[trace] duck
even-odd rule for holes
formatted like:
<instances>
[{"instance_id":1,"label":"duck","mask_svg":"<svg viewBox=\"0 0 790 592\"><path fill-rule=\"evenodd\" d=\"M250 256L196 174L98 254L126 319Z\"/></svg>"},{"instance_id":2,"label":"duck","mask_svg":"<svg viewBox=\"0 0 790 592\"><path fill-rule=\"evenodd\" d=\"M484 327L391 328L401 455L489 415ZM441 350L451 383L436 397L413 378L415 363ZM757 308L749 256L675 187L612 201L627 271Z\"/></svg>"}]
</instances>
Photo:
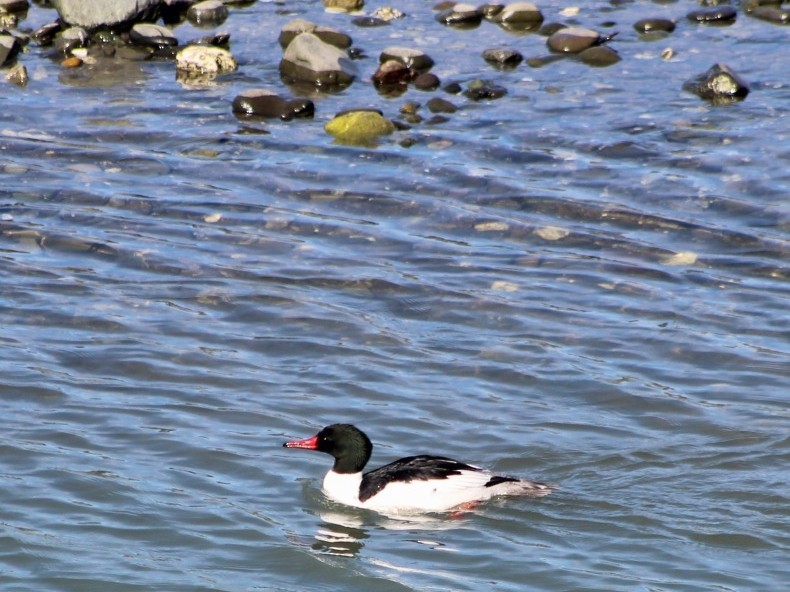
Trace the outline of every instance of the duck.
<instances>
[{"instance_id":1,"label":"duck","mask_svg":"<svg viewBox=\"0 0 790 592\"><path fill-rule=\"evenodd\" d=\"M472 464L461 462L444 456L420 455L405 457L370 471L362 473L372 454L373 446L367 435L353 424L337 423L325 427L312 437L285 442L283 447L318 451L334 456L334 464L324 477L323 490L327 498L345 505L385 513L411 513L442 512L471 509L478 503L498 496L517 496L542 497L551 493L555 487L548 484L496 473Z\"/></svg>"}]
</instances>

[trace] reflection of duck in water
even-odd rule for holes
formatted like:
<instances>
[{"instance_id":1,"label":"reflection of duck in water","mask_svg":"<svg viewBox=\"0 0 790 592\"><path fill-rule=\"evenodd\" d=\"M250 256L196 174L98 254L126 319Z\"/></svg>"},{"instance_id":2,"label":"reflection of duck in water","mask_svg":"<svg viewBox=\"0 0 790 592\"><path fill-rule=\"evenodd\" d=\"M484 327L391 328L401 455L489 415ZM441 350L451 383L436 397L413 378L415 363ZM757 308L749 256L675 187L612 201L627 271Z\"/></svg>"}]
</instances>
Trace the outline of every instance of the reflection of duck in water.
<instances>
[{"instance_id":1,"label":"reflection of duck in water","mask_svg":"<svg viewBox=\"0 0 790 592\"><path fill-rule=\"evenodd\" d=\"M498 475L481 468L444 457L423 455L404 458L363 474L363 469L371 456L372 444L368 437L355 426L348 424L336 424L326 427L313 437L284 443L284 447L316 450L330 454L335 458L334 465L324 478L323 487L328 498L347 505L384 512L440 512L458 508L471 507L477 502L497 496L516 495L539 497L549 494L552 489L549 485L508 476Z\"/></svg>"}]
</instances>

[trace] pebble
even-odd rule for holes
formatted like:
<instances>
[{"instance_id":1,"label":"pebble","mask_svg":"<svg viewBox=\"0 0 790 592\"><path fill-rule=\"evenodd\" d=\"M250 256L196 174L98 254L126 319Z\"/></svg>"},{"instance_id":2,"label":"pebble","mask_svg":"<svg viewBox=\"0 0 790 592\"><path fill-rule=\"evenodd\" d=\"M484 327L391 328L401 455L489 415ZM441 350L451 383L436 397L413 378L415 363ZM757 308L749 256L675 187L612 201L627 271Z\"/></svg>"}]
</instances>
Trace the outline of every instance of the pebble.
<instances>
[{"instance_id":1,"label":"pebble","mask_svg":"<svg viewBox=\"0 0 790 592\"><path fill-rule=\"evenodd\" d=\"M357 74L356 68L344 51L325 42L312 33L302 33L293 39L286 49L279 65L281 76L288 80L306 82L317 86L336 87L348 86L355 78Z\"/></svg>"},{"instance_id":2,"label":"pebble","mask_svg":"<svg viewBox=\"0 0 790 592\"><path fill-rule=\"evenodd\" d=\"M516 50L509 48L503 48L499 49L488 49L483 52L482 56L485 61L501 69L510 69L514 68L523 61L523 55Z\"/></svg>"},{"instance_id":3,"label":"pebble","mask_svg":"<svg viewBox=\"0 0 790 592\"><path fill-rule=\"evenodd\" d=\"M350 47L353 42L350 36L338 30L329 27L319 26L309 21L302 19L295 19L285 24L282 28L278 40L282 48L285 50L294 38L303 33L311 33L324 42L334 46L340 49L346 49Z\"/></svg>"},{"instance_id":4,"label":"pebble","mask_svg":"<svg viewBox=\"0 0 790 592\"><path fill-rule=\"evenodd\" d=\"M405 65L401 62L393 59L388 59L382 63L372 77L373 83L377 86L405 85L415 77L415 71Z\"/></svg>"},{"instance_id":5,"label":"pebble","mask_svg":"<svg viewBox=\"0 0 790 592\"><path fill-rule=\"evenodd\" d=\"M41 46L48 46L53 43L56 35L61 29L61 24L57 22L53 23L50 23L43 25L34 31L32 35L33 39Z\"/></svg>"},{"instance_id":6,"label":"pebble","mask_svg":"<svg viewBox=\"0 0 790 592\"><path fill-rule=\"evenodd\" d=\"M364 0L323 0L325 8L349 12L361 9L364 5Z\"/></svg>"},{"instance_id":7,"label":"pebble","mask_svg":"<svg viewBox=\"0 0 790 592\"><path fill-rule=\"evenodd\" d=\"M68 54L75 48L85 47L89 40L89 34L83 27L69 27L58 35L55 40L55 46L61 53Z\"/></svg>"},{"instance_id":8,"label":"pebble","mask_svg":"<svg viewBox=\"0 0 790 592\"><path fill-rule=\"evenodd\" d=\"M23 13L29 10L29 4L28 0L0 0L0 12L9 13Z\"/></svg>"},{"instance_id":9,"label":"pebble","mask_svg":"<svg viewBox=\"0 0 790 592\"><path fill-rule=\"evenodd\" d=\"M752 17L776 24L780 24L785 25L790 23L790 10L772 6L760 6L753 9L750 13Z\"/></svg>"},{"instance_id":10,"label":"pebble","mask_svg":"<svg viewBox=\"0 0 790 592\"><path fill-rule=\"evenodd\" d=\"M526 2L516 2L507 5L500 11L496 15L493 19L510 29L526 30L537 29L542 23L544 19L543 15L539 8L534 4Z\"/></svg>"},{"instance_id":11,"label":"pebble","mask_svg":"<svg viewBox=\"0 0 790 592\"><path fill-rule=\"evenodd\" d=\"M427 101L426 106L431 113L455 113L458 108L451 102L439 97L434 97Z\"/></svg>"},{"instance_id":12,"label":"pebble","mask_svg":"<svg viewBox=\"0 0 790 592\"><path fill-rule=\"evenodd\" d=\"M379 62L383 63L390 60L394 60L401 63L408 68L420 71L426 71L433 67L434 63L433 59L420 50L403 47L387 47L381 53L379 57Z\"/></svg>"},{"instance_id":13,"label":"pebble","mask_svg":"<svg viewBox=\"0 0 790 592\"><path fill-rule=\"evenodd\" d=\"M590 66L599 67L609 66L622 60L620 56L615 50L606 46L593 46L579 53L578 57L580 61Z\"/></svg>"},{"instance_id":14,"label":"pebble","mask_svg":"<svg viewBox=\"0 0 790 592\"><path fill-rule=\"evenodd\" d=\"M501 86L488 81L478 80L474 80L469 84L468 88L464 91L464 95L468 98L474 101L499 99L507 94L507 90Z\"/></svg>"},{"instance_id":15,"label":"pebble","mask_svg":"<svg viewBox=\"0 0 790 592\"><path fill-rule=\"evenodd\" d=\"M255 116L267 118L277 118L285 121L289 121L295 118L313 118L315 110L314 103L307 99L286 99L269 90L263 89L249 89L241 93L234 98L232 105L233 112L240 115Z\"/></svg>"},{"instance_id":16,"label":"pebble","mask_svg":"<svg viewBox=\"0 0 790 592\"><path fill-rule=\"evenodd\" d=\"M413 84L416 89L422 91L432 91L437 89L441 84L439 77L432 73L428 72L426 73L420 74L413 80Z\"/></svg>"},{"instance_id":17,"label":"pebble","mask_svg":"<svg viewBox=\"0 0 790 592\"><path fill-rule=\"evenodd\" d=\"M372 14L372 17L388 22L394 20L404 18L405 14L401 10L388 6L387 6L377 8Z\"/></svg>"},{"instance_id":18,"label":"pebble","mask_svg":"<svg viewBox=\"0 0 790 592\"><path fill-rule=\"evenodd\" d=\"M66 68L77 68L83 65L83 61L81 58L74 56L65 59L60 63L61 67Z\"/></svg>"},{"instance_id":19,"label":"pebble","mask_svg":"<svg viewBox=\"0 0 790 592\"><path fill-rule=\"evenodd\" d=\"M204 0L189 7L187 11L187 18L192 24L200 26L215 26L223 23L228 18L228 10L226 6L218 0Z\"/></svg>"},{"instance_id":20,"label":"pebble","mask_svg":"<svg viewBox=\"0 0 790 592\"><path fill-rule=\"evenodd\" d=\"M633 28L638 32L644 34L660 32L661 33L672 33L676 27L676 23L670 19L662 18L645 18L634 23Z\"/></svg>"}]
</instances>

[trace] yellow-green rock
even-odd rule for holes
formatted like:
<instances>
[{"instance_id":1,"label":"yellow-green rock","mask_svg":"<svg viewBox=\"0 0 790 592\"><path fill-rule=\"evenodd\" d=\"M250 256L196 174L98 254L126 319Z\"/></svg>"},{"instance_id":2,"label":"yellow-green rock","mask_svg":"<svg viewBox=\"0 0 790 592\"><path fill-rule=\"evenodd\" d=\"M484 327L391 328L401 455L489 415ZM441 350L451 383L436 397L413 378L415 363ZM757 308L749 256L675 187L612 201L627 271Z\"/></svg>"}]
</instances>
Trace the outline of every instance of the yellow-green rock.
<instances>
[{"instance_id":1,"label":"yellow-green rock","mask_svg":"<svg viewBox=\"0 0 790 592\"><path fill-rule=\"evenodd\" d=\"M376 111L353 111L345 113L334 118L325 125L325 131L334 137L338 143L352 145L371 145L378 137L392 133L395 129L394 124Z\"/></svg>"}]
</instances>

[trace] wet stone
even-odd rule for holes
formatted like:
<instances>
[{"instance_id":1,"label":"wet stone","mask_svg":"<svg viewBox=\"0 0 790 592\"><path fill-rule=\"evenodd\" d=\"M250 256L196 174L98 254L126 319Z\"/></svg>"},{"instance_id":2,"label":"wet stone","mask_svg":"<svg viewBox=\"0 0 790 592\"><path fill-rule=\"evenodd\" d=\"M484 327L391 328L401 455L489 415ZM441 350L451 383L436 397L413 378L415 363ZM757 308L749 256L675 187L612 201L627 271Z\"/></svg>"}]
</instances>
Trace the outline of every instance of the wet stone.
<instances>
[{"instance_id":1,"label":"wet stone","mask_svg":"<svg viewBox=\"0 0 790 592\"><path fill-rule=\"evenodd\" d=\"M615 50L605 46L594 46L583 51L578 54L578 57L580 61L590 66L599 67L609 66L618 62L622 59Z\"/></svg>"},{"instance_id":2,"label":"wet stone","mask_svg":"<svg viewBox=\"0 0 790 592\"><path fill-rule=\"evenodd\" d=\"M143 20L155 18L161 0L114 0L110 2L106 0L52 0L52 4L58 12L62 21L68 25L81 26L89 30L104 26L111 27L127 25Z\"/></svg>"},{"instance_id":3,"label":"wet stone","mask_svg":"<svg viewBox=\"0 0 790 592\"><path fill-rule=\"evenodd\" d=\"M166 27L158 25L146 23L134 25L129 33L131 41L136 44L155 48L172 47L176 46L178 42L174 34Z\"/></svg>"},{"instance_id":4,"label":"wet stone","mask_svg":"<svg viewBox=\"0 0 790 592\"><path fill-rule=\"evenodd\" d=\"M523 61L523 55L519 52L510 48L503 48L499 49L488 49L483 52L482 56L485 61L501 69L510 69L514 68Z\"/></svg>"},{"instance_id":5,"label":"wet stone","mask_svg":"<svg viewBox=\"0 0 790 592\"><path fill-rule=\"evenodd\" d=\"M4 66L12 62L20 50L21 46L18 40L14 36L10 35L0 34L0 66Z\"/></svg>"},{"instance_id":6,"label":"wet stone","mask_svg":"<svg viewBox=\"0 0 790 592\"><path fill-rule=\"evenodd\" d=\"M404 18L405 14L401 11L393 7L387 6L377 8L371 15L374 18L380 19L387 22L398 19Z\"/></svg>"},{"instance_id":7,"label":"wet stone","mask_svg":"<svg viewBox=\"0 0 790 592\"><path fill-rule=\"evenodd\" d=\"M364 5L364 0L323 0L325 8L346 11L353 11L361 9Z\"/></svg>"},{"instance_id":8,"label":"wet stone","mask_svg":"<svg viewBox=\"0 0 790 592\"><path fill-rule=\"evenodd\" d=\"M389 120L383 117L380 112L373 110L361 110L357 111L349 111L339 114L325 125L325 131L334 137L337 142L343 144L365 146L374 145L379 137L393 133L396 129L394 124Z\"/></svg>"},{"instance_id":9,"label":"wet stone","mask_svg":"<svg viewBox=\"0 0 790 592\"><path fill-rule=\"evenodd\" d=\"M730 24L736 20L737 14L736 8L727 5L717 6L718 7L700 9L692 11L687 14L687 19L691 21L703 24Z\"/></svg>"},{"instance_id":10,"label":"wet stone","mask_svg":"<svg viewBox=\"0 0 790 592\"><path fill-rule=\"evenodd\" d=\"M429 72L427 73L420 74L413 80L413 84L416 89L422 91L432 91L438 89L441 83L440 79L434 74Z\"/></svg>"},{"instance_id":11,"label":"wet stone","mask_svg":"<svg viewBox=\"0 0 790 592\"><path fill-rule=\"evenodd\" d=\"M317 86L342 87L351 84L357 73L356 68L344 51L323 41L312 33L301 33L287 47L280 63L279 68L282 77L299 82L306 82Z\"/></svg>"},{"instance_id":12,"label":"wet stone","mask_svg":"<svg viewBox=\"0 0 790 592\"><path fill-rule=\"evenodd\" d=\"M368 28L386 26L390 25L388 21L378 18L370 16L363 16L361 17L357 17L352 20L352 24L359 27Z\"/></svg>"},{"instance_id":13,"label":"wet stone","mask_svg":"<svg viewBox=\"0 0 790 592\"><path fill-rule=\"evenodd\" d=\"M714 65L705 73L686 82L682 87L687 91L715 104L727 104L742 100L749 94L749 85L726 65L720 63Z\"/></svg>"},{"instance_id":14,"label":"wet stone","mask_svg":"<svg viewBox=\"0 0 790 592\"><path fill-rule=\"evenodd\" d=\"M29 78L27 70L25 66L21 64L14 65L4 77L7 81L20 87L24 87L28 85Z\"/></svg>"},{"instance_id":15,"label":"wet stone","mask_svg":"<svg viewBox=\"0 0 790 592\"><path fill-rule=\"evenodd\" d=\"M571 27L562 29L552 34L547 40L547 44L550 49L555 52L575 54L600 43L601 35L597 32L590 29L575 27Z\"/></svg>"},{"instance_id":16,"label":"wet stone","mask_svg":"<svg viewBox=\"0 0 790 592\"><path fill-rule=\"evenodd\" d=\"M188 41L186 45L212 46L217 47L228 48L230 41L230 33L225 32L221 32Z\"/></svg>"},{"instance_id":17,"label":"wet stone","mask_svg":"<svg viewBox=\"0 0 790 592\"><path fill-rule=\"evenodd\" d=\"M674 31L676 27L675 22L669 19L663 18L645 18L636 22L633 26L636 31L643 34L659 32L664 33L670 33Z\"/></svg>"},{"instance_id":18,"label":"wet stone","mask_svg":"<svg viewBox=\"0 0 790 592\"><path fill-rule=\"evenodd\" d=\"M488 100L495 100L507 95L507 90L501 86L488 81L478 80L474 80L469 84L468 88L464 91L464 95L471 100L475 101Z\"/></svg>"},{"instance_id":19,"label":"wet stone","mask_svg":"<svg viewBox=\"0 0 790 592\"><path fill-rule=\"evenodd\" d=\"M187 10L187 18L192 24L200 26L215 26L223 23L228 18L228 10L226 6L218 0L205 0L193 5Z\"/></svg>"},{"instance_id":20,"label":"wet stone","mask_svg":"<svg viewBox=\"0 0 790 592\"><path fill-rule=\"evenodd\" d=\"M772 6L760 6L750 12L750 16L770 23L786 25L786 24L790 24L790 10Z\"/></svg>"},{"instance_id":21,"label":"wet stone","mask_svg":"<svg viewBox=\"0 0 790 592\"><path fill-rule=\"evenodd\" d=\"M440 13L436 18L437 21L446 25L461 28L473 28L477 26L481 23L484 14L475 6L471 4L460 3L453 6L453 7Z\"/></svg>"},{"instance_id":22,"label":"wet stone","mask_svg":"<svg viewBox=\"0 0 790 592\"><path fill-rule=\"evenodd\" d=\"M67 54L76 48L86 47L89 41L89 36L87 31L81 27L70 27L62 32L55 40L55 46L58 51Z\"/></svg>"},{"instance_id":23,"label":"wet stone","mask_svg":"<svg viewBox=\"0 0 790 592\"><path fill-rule=\"evenodd\" d=\"M393 59L389 59L381 64L372 77L374 84L378 87L386 87L396 85L406 85L415 77L416 72L402 63Z\"/></svg>"},{"instance_id":24,"label":"wet stone","mask_svg":"<svg viewBox=\"0 0 790 592\"><path fill-rule=\"evenodd\" d=\"M498 15L504 10L505 6L502 4L484 4L479 7L479 9L483 15L486 20L495 20Z\"/></svg>"},{"instance_id":25,"label":"wet stone","mask_svg":"<svg viewBox=\"0 0 790 592\"><path fill-rule=\"evenodd\" d=\"M57 34L61 29L60 23L48 23L40 27L33 33L32 38L41 46L47 46L52 45Z\"/></svg>"},{"instance_id":26,"label":"wet stone","mask_svg":"<svg viewBox=\"0 0 790 592\"><path fill-rule=\"evenodd\" d=\"M83 65L83 60L78 57L73 56L65 59L61 61L60 65L64 68L77 68Z\"/></svg>"},{"instance_id":27,"label":"wet stone","mask_svg":"<svg viewBox=\"0 0 790 592\"><path fill-rule=\"evenodd\" d=\"M440 113L450 114L457 112L457 107L451 102L445 99L437 97L435 97L426 102L426 106L430 112L435 114Z\"/></svg>"},{"instance_id":28,"label":"wet stone","mask_svg":"<svg viewBox=\"0 0 790 592\"><path fill-rule=\"evenodd\" d=\"M348 49L352 44L352 38L344 33L332 28L317 25L304 19L295 19L286 23L281 30L278 41L283 49L286 49L293 39L303 33L311 33L323 41L340 49Z\"/></svg>"},{"instance_id":29,"label":"wet stone","mask_svg":"<svg viewBox=\"0 0 790 592\"><path fill-rule=\"evenodd\" d=\"M387 47L381 53L379 57L379 62L384 63L385 61L394 60L401 63L407 67L420 71L427 71L434 65L434 61L426 54L419 50L403 47Z\"/></svg>"},{"instance_id":30,"label":"wet stone","mask_svg":"<svg viewBox=\"0 0 790 592\"><path fill-rule=\"evenodd\" d=\"M517 2L507 5L498 14L494 20L509 28L523 30L537 29L542 23L544 19L543 15L539 8L534 4L526 2Z\"/></svg>"},{"instance_id":31,"label":"wet stone","mask_svg":"<svg viewBox=\"0 0 790 592\"><path fill-rule=\"evenodd\" d=\"M232 105L233 112L238 115L268 118L276 118L285 121L289 121L295 118L313 118L315 110L313 102L307 99L286 99L269 90L263 89L250 89L241 93L234 98Z\"/></svg>"},{"instance_id":32,"label":"wet stone","mask_svg":"<svg viewBox=\"0 0 790 592\"><path fill-rule=\"evenodd\" d=\"M0 0L0 13L22 13L26 12L29 8L29 4L28 0Z\"/></svg>"}]
</instances>

